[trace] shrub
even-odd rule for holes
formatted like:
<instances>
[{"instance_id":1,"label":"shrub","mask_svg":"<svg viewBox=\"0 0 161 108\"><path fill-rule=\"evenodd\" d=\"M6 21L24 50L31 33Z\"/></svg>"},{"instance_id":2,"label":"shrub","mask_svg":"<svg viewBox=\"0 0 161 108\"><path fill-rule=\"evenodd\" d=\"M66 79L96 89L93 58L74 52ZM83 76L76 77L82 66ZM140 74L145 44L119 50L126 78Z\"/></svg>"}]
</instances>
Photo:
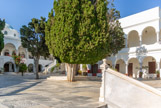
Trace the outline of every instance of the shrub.
<instances>
[{"instance_id":1,"label":"shrub","mask_svg":"<svg viewBox=\"0 0 161 108\"><path fill-rule=\"evenodd\" d=\"M23 73L27 71L27 68L26 64L22 63L19 65L19 71L22 72L22 77L23 75Z\"/></svg>"}]
</instances>

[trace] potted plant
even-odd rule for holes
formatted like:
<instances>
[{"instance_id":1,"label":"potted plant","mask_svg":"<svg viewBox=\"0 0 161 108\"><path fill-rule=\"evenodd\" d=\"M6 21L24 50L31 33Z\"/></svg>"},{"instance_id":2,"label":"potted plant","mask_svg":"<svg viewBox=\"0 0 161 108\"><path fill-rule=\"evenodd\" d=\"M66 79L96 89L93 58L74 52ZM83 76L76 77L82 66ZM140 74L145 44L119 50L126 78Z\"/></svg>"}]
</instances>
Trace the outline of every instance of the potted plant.
<instances>
[{"instance_id":1,"label":"potted plant","mask_svg":"<svg viewBox=\"0 0 161 108\"><path fill-rule=\"evenodd\" d=\"M82 72L83 76L86 76L87 74L87 65L85 64L83 64L82 68Z\"/></svg>"},{"instance_id":2,"label":"potted plant","mask_svg":"<svg viewBox=\"0 0 161 108\"><path fill-rule=\"evenodd\" d=\"M156 71L157 77L158 78L160 78L160 71L158 70Z\"/></svg>"},{"instance_id":3,"label":"potted plant","mask_svg":"<svg viewBox=\"0 0 161 108\"><path fill-rule=\"evenodd\" d=\"M143 72L139 72L139 78L142 78Z\"/></svg>"}]
</instances>

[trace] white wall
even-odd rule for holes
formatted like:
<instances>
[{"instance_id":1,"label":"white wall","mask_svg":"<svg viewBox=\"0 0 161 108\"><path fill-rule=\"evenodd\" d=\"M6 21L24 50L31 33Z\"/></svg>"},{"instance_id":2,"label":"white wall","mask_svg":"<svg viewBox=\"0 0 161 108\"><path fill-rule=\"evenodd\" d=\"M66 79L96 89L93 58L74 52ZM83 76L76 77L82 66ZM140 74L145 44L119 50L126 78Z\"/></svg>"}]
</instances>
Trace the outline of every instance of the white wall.
<instances>
[{"instance_id":1,"label":"white wall","mask_svg":"<svg viewBox=\"0 0 161 108\"><path fill-rule=\"evenodd\" d=\"M138 81L110 69L107 69L105 73L105 101L106 103L111 105L112 102L112 104L111 108L114 104L115 107L114 108L117 106L117 108L160 108L161 106L161 92L153 88Z\"/></svg>"}]
</instances>

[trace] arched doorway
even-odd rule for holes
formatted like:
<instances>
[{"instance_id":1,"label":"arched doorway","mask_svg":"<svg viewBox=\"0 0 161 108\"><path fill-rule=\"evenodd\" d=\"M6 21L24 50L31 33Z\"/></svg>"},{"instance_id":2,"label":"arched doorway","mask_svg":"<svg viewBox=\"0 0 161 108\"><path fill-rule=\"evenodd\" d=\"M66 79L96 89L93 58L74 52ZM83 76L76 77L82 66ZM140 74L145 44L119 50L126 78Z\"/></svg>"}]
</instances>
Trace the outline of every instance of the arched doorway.
<instances>
[{"instance_id":1,"label":"arched doorway","mask_svg":"<svg viewBox=\"0 0 161 108\"><path fill-rule=\"evenodd\" d=\"M130 48L131 47L135 47L140 45L139 40L139 36L137 31L134 30L132 31L128 34L128 47Z\"/></svg>"},{"instance_id":2,"label":"arched doorway","mask_svg":"<svg viewBox=\"0 0 161 108\"><path fill-rule=\"evenodd\" d=\"M29 72L33 72L34 71L33 68L33 64L29 64L28 66L28 70Z\"/></svg>"},{"instance_id":3,"label":"arched doorway","mask_svg":"<svg viewBox=\"0 0 161 108\"><path fill-rule=\"evenodd\" d=\"M15 71L14 68L14 64L12 62L8 62L4 64L4 72L14 72Z\"/></svg>"},{"instance_id":4,"label":"arched doorway","mask_svg":"<svg viewBox=\"0 0 161 108\"><path fill-rule=\"evenodd\" d=\"M139 66L140 68L139 63L139 62L137 58L131 58L130 60L129 58L128 65L128 76L137 78L137 74L139 70Z\"/></svg>"},{"instance_id":5,"label":"arched doorway","mask_svg":"<svg viewBox=\"0 0 161 108\"><path fill-rule=\"evenodd\" d=\"M21 46L18 48L19 56L21 56L22 58L26 58L26 49Z\"/></svg>"},{"instance_id":6,"label":"arched doorway","mask_svg":"<svg viewBox=\"0 0 161 108\"><path fill-rule=\"evenodd\" d=\"M157 38L155 29L152 27L148 27L144 29L142 33L142 44L144 44L148 45L153 44L157 42Z\"/></svg>"},{"instance_id":7,"label":"arched doorway","mask_svg":"<svg viewBox=\"0 0 161 108\"><path fill-rule=\"evenodd\" d=\"M42 70L42 65L40 63L38 66L38 71L41 72Z\"/></svg>"},{"instance_id":8,"label":"arched doorway","mask_svg":"<svg viewBox=\"0 0 161 108\"><path fill-rule=\"evenodd\" d=\"M13 51L17 50L16 49L15 45L11 43L6 43L8 44L5 44L3 51L4 56L11 56Z\"/></svg>"},{"instance_id":9,"label":"arched doorway","mask_svg":"<svg viewBox=\"0 0 161 108\"><path fill-rule=\"evenodd\" d=\"M151 74L155 74L156 72L156 61L154 57L148 56L149 57L145 57L143 60L143 68L147 73Z\"/></svg>"},{"instance_id":10,"label":"arched doorway","mask_svg":"<svg viewBox=\"0 0 161 108\"><path fill-rule=\"evenodd\" d=\"M122 73L125 74L125 68L126 66L124 60L120 59L118 60L117 61L115 67L115 68L117 71Z\"/></svg>"}]
</instances>

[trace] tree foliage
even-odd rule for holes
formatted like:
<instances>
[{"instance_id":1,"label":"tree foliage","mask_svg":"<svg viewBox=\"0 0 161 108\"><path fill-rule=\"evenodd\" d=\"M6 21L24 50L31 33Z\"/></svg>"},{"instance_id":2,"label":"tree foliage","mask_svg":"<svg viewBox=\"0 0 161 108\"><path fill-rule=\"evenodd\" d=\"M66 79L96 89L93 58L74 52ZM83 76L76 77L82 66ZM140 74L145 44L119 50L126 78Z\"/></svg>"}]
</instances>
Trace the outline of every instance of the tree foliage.
<instances>
[{"instance_id":1,"label":"tree foliage","mask_svg":"<svg viewBox=\"0 0 161 108\"><path fill-rule=\"evenodd\" d=\"M38 73L38 68L39 60L40 56L48 57L49 55L48 47L46 46L45 41L45 27L46 19L42 17L41 18L40 20L35 18L33 18L31 22L29 22L28 26L22 26L22 28L20 30L22 45L23 47L28 49L29 52L31 52L34 58L36 73L36 77L37 79L39 78Z\"/></svg>"},{"instance_id":2,"label":"tree foliage","mask_svg":"<svg viewBox=\"0 0 161 108\"><path fill-rule=\"evenodd\" d=\"M23 77L23 73L27 71L27 65L23 63L22 62L19 66L19 70L22 74Z\"/></svg>"},{"instance_id":3,"label":"tree foliage","mask_svg":"<svg viewBox=\"0 0 161 108\"><path fill-rule=\"evenodd\" d=\"M47 44L50 51L53 55L59 58L63 62L68 63L71 68L73 68L71 64L94 64L100 60L112 54L116 54L120 49L124 47L124 39L123 35L124 35L123 31L118 20L119 16L119 12L114 8L113 1L101 0L54 0L54 7L50 13L49 14L49 18L47 22L45 31L46 35L46 44Z\"/></svg>"},{"instance_id":4,"label":"tree foliage","mask_svg":"<svg viewBox=\"0 0 161 108\"><path fill-rule=\"evenodd\" d=\"M0 18L0 54L1 56L1 52L4 47L4 34L2 32L3 28L4 30L5 24L5 20L1 20Z\"/></svg>"}]
</instances>

